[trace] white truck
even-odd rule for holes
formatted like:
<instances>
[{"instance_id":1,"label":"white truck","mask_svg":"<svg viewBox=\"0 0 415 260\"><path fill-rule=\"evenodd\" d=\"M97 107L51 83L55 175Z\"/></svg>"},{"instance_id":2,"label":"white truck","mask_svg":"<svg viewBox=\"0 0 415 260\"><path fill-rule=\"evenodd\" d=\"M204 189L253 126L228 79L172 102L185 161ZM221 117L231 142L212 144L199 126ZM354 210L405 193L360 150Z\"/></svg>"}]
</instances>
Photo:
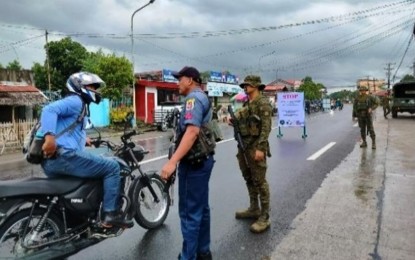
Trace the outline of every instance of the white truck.
<instances>
[{"instance_id":1,"label":"white truck","mask_svg":"<svg viewBox=\"0 0 415 260\"><path fill-rule=\"evenodd\" d=\"M172 127L171 123L172 123L171 119L172 111L176 108L178 108L180 112L181 111L183 104L183 102L170 101L166 101L166 102L161 103L161 105L156 107L153 114L154 115L153 124L153 125L157 127L157 129L164 132L168 130L168 128Z\"/></svg>"}]
</instances>

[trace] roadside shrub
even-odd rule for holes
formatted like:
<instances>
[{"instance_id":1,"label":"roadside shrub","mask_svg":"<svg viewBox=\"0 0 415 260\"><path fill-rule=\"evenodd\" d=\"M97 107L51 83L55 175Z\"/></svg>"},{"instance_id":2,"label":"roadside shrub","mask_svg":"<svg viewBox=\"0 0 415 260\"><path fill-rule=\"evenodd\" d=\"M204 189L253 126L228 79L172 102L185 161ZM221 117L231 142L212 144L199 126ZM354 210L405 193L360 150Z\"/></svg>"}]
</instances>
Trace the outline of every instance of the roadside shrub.
<instances>
[{"instance_id":1,"label":"roadside shrub","mask_svg":"<svg viewBox=\"0 0 415 260\"><path fill-rule=\"evenodd\" d=\"M125 119L127 115L129 112L133 112L133 108L122 105L121 106L111 109L110 114L110 116L111 124L118 125L123 124L125 123Z\"/></svg>"}]
</instances>

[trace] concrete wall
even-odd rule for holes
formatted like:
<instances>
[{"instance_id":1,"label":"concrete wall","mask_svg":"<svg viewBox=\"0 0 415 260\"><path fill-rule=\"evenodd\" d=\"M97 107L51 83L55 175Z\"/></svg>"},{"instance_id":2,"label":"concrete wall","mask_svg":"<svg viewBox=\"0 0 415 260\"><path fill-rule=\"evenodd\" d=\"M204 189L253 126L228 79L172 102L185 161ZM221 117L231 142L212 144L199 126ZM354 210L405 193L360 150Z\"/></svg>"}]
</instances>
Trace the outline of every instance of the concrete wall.
<instances>
[{"instance_id":1,"label":"concrete wall","mask_svg":"<svg viewBox=\"0 0 415 260\"><path fill-rule=\"evenodd\" d=\"M35 86L34 77L34 75L31 70L26 70L16 71L5 69L0 69L0 81L13 82L25 83L29 85Z\"/></svg>"}]
</instances>

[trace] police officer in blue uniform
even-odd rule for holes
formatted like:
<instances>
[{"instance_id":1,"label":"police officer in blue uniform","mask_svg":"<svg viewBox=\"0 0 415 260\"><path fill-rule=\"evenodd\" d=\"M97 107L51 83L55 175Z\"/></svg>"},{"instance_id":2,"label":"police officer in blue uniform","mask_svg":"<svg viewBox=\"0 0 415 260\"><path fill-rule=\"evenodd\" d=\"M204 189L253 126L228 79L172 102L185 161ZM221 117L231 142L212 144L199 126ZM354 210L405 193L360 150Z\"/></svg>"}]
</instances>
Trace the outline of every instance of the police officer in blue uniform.
<instances>
[{"instance_id":1,"label":"police officer in blue uniform","mask_svg":"<svg viewBox=\"0 0 415 260\"><path fill-rule=\"evenodd\" d=\"M186 159L192 151L194 145L198 140L200 131L210 120L212 111L210 102L207 96L200 88L201 80L199 71L193 67L184 67L181 71L172 73L174 77L179 80L178 84L179 88L179 94L185 96L185 103L180 115L178 134L180 140L176 150L169 160L163 167L161 173L161 177L166 180L170 178L178 163L179 195L179 213L181 221L181 228L183 239L182 250L178 258L184 260L191 259L212 259L210 248L210 218L209 195L209 181L214 164L213 153L208 154L201 160L196 163Z\"/></svg>"}]
</instances>

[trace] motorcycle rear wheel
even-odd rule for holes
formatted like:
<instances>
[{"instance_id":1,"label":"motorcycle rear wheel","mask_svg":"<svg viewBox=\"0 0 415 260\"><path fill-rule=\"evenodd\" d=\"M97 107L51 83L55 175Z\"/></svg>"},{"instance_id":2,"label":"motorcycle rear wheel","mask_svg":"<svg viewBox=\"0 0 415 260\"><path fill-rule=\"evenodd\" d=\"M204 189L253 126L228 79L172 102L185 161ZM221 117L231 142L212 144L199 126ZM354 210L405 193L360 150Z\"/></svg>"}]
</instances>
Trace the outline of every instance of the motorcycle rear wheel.
<instances>
[{"instance_id":1,"label":"motorcycle rear wheel","mask_svg":"<svg viewBox=\"0 0 415 260\"><path fill-rule=\"evenodd\" d=\"M34 211L27 229L27 233L25 238L22 237L26 225L30 215L30 209L26 209L18 212L5 221L0 228L0 256L7 258L20 258L43 248L40 244L59 238L64 232L64 226L62 222L55 212L51 211L38 235L34 239L30 238L33 234L33 229L37 224L47 209L37 208ZM29 249L22 246L22 242L29 246L39 246L39 248L33 249Z\"/></svg>"},{"instance_id":2,"label":"motorcycle rear wheel","mask_svg":"<svg viewBox=\"0 0 415 260\"><path fill-rule=\"evenodd\" d=\"M143 182L139 181L134 189L133 194L133 204L135 207L135 213L134 217L137 223L142 227L146 229L155 229L163 224L169 212L170 202L170 197L169 193L164 191L165 182L161 178L160 176L154 173L149 176L150 183L158 197L159 202L154 201L154 198L147 186L145 186Z\"/></svg>"}]
</instances>

